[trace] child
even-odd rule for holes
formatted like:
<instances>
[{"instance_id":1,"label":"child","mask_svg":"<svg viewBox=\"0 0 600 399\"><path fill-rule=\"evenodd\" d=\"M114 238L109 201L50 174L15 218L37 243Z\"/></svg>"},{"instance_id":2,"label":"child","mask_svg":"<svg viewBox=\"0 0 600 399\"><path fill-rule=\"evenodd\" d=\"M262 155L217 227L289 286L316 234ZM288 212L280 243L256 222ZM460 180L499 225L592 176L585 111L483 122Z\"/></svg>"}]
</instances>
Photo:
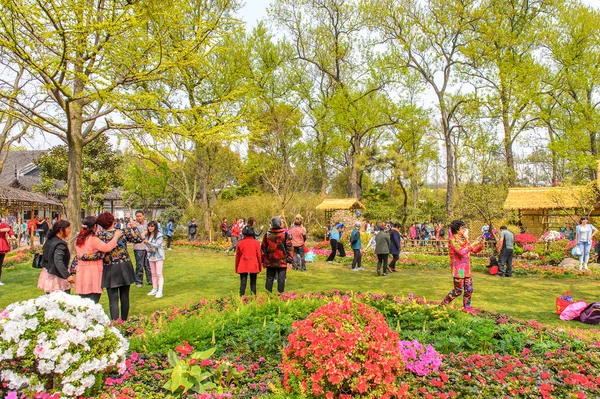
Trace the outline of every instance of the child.
<instances>
[{"instance_id":1,"label":"child","mask_svg":"<svg viewBox=\"0 0 600 399\"><path fill-rule=\"evenodd\" d=\"M499 264L497 259L493 256L491 257L490 258L490 264L487 266L489 270L489 274L492 275L496 275L498 274Z\"/></svg>"}]
</instances>

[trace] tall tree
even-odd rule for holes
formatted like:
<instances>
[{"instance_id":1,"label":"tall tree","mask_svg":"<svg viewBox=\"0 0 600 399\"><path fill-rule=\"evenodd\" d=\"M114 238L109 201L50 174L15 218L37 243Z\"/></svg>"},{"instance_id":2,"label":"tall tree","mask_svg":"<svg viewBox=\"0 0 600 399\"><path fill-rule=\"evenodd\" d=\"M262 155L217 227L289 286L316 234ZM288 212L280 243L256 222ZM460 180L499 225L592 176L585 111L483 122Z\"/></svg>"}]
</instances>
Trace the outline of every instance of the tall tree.
<instances>
[{"instance_id":1,"label":"tall tree","mask_svg":"<svg viewBox=\"0 0 600 399\"><path fill-rule=\"evenodd\" d=\"M573 177L580 177L584 171L588 178L597 179L597 171L595 163L599 156L598 143L598 126L600 126L600 55L600 12L590 6L585 6L576 1L570 1L560 7L554 15L546 30L545 46L549 56L547 58L553 79L549 83L548 95L551 97L550 104L557 104L554 133L563 131L562 139L556 135L552 147L569 163Z\"/></svg>"},{"instance_id":2,"label":"tall tree","mask_svg":"<svg viewBox=\"0 0 600 399\"><path fill-rule=\"evenodd\" d=\"M534 55L534 50L539 47L541 36L542 16L552 11L551 3L547 0L489 0L485 5L485 16L470 33L468 45L462 50L467 56L465 72L471 78L469 82L475 86L482 106L480 117L489 118L497 122L502 127L504 154L509 185L514 186L517 180L513 148L516 140L522 133L534 128L537 117L534 107L536 98L541 95L541 79L543 72Z\"/></svg>"},{"instance_id":3,"label":"tall tree","mask_svg":"<svg viewBox=\"0 0 600 399\"><path fill-rule=\"evenodd\" d=\"M170 18L156 19L157 14L177 14L177 10L156 1L89 0L77 0L66 2L55 0L40 2L25 0L2 0L0 4L0 62L7 71L23 71L23 84L15 97L13 88L6 84L13 81L14 75L8 81L0 80L0 100L21 122L58 137L68 146L68 186L67 216L76 226L80 218L82 183L83 148L113 127L109 117L131 83L146 79L152 74L165 68L166 64L179 62L178 57L167 58L161 57L162 37L169 29Z\"/></svg>"},{"instance_id":4,"label":"tall tree","mask_svg":"<svg viewBox=\"0 0 600 399\"><path fill-rule=\"evenodd\" d=\"M455 156L453 146L453 137L460 128L455 116L466 100L461 96L454 95L455 85L459 83L456 67L461 58L460 52L466 45L466 36L481 17L478 0L370 0L364 2L364 12L368 14L373 28L380 33L381 39L390 45L390 68L408 68L416 72L421 78L424 84L436 93L440 130L443 138L446 158L446 211L448 218L453 215L455 180Z\"/></svg>"},{"instance_id":5,"label":"tall tree","mask_svg":"<svg viewBox=\"0 0 600 399\"><path fill-rule=\"evenodd\" d=\"M295 50L295 58L300 70L308 73L298 92L304 99L304 107L310 115L316 149L315 154L320 157L321 175L328 176L327 159L335 160L339 168L349 168L348 195L360 198L362 194L361 180L362 172L360 164L366 144L384 132L384 127L392 125L396 122L387 111L389 103L386 99L384 90L390 82L376 68L377 53L373 49L375 44L366 32L366 21L356 1L340 0L276 0L270 9L270 15L287 33Z\"/></svg>"}]
</instances>

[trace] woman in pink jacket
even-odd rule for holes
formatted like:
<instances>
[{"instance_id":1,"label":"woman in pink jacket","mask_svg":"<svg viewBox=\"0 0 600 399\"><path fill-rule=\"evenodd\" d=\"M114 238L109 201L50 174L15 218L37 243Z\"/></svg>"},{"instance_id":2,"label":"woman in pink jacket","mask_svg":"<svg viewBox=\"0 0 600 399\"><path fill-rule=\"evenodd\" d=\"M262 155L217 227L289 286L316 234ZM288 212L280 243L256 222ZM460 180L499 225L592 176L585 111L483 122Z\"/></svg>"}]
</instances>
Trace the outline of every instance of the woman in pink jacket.
<instances>
[{"instance_id":1,"label":"woman in pink jacket","mask_svg":"<svg viewBox=\"0 0 600 399\"><path fill-rule=\"evenodd\" d=\"M455 220L450 224L449 247L450 264L454 282L454 288L445 298L440 305L447 305L459 296L464 292L463 301L463 305L465 309L470 308L472 292L473 292L472 278L470 264L470 254L479 252L483 249L481 236L470 244L465 234L466 226L464 222L460 220Z\"/></svg>"},{"instance_id":2,"label":"woman in pink jacket","mask_svg":"<svg viewBox=\"0 0 600 399\"><path fill-rule=\"evenodd\" d=\"M256 287L257 275L262 271L262 262L261 245L259 241L255 239L256 233L251 225L247 225L244 229L242 233L244 237L237 245L235 265L235 270L240 276L240 296L244 296L246 288L248 276L250 276L250 289L253 294L256 294Z\"/></svg>"},{"instance_id":3,"label":"woman in pink jacket","mask_svg":"<svg viewBox=\"0 0 600 399\"><path fill-rule=\"evenodd\" d=\"M104 253L109 252L116 247L118 240L122 234L121 230L116 231L113 239L107 243L104 242L95 235L97 229L96 218L92 216L88 216L83 220L81 229L76 239L75 248L77 259L77 264L75 286L75 293L80 295L83 298L88 298L98 304L102 293L101 281L102 283L103 261Z\"/></svg>"}]
</instances>

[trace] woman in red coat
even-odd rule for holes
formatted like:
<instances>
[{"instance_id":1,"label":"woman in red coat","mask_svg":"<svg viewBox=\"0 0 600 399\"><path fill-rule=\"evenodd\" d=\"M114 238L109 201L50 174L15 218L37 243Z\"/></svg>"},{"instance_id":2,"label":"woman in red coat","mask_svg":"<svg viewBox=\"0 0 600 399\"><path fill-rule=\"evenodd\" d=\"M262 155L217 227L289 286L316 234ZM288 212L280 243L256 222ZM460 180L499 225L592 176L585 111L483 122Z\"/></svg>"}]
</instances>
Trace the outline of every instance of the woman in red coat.
<instances>
[{"instance_id":1,"label":"woman in red coat","mask_svg":"<svg viewBox=\"0 0 600 399\"><path fill-rule=\"evenodd\" d=\"M252 293L256 294L256 287L257 275L262 271L262 259L260 242L255 239L255 233L252 226L246 226L243 231L244 238L237 243L235 266L235 270L240 276L240 295L244 297L246 288L248 275L250 276L250 288Z\"/></svg>"}]
</instances>

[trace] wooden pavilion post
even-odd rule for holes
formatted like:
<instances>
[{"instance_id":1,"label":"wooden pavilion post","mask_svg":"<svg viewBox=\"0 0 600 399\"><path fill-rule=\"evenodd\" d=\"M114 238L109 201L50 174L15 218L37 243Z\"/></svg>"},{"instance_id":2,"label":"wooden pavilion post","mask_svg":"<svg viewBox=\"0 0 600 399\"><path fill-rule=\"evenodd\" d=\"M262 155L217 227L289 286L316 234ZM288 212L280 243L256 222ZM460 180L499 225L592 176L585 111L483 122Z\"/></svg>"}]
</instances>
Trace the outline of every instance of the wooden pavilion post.
<instances>
[{"instance_id":1,"label":"wooden pavilion post","mask_svg":"<svg viewBox=\"0 0 600 399\"><path fill-rule=\"evenodd\" d=\"M34 211L35 206L33 202L32 201L31 208L31 214L30 219L31 223L30 224L31 228L30 235L30 249L34 249L34 237L35 239L34 230Z\"/></svg>"}]
</instances>

